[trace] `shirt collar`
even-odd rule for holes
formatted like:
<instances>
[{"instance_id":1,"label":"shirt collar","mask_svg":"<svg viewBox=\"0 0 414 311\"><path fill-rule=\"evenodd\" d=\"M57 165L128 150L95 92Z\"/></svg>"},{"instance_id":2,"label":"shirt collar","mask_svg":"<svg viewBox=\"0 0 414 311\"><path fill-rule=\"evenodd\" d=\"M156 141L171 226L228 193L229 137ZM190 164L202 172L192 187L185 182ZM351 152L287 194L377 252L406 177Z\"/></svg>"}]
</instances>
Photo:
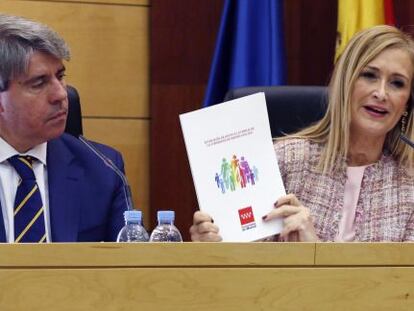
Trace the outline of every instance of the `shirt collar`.
<instances>
[{"instance_id":1,"label":"shirt collar","mask_svg":"<svg viewBox=\"0 0 414 311\"><path fill-rule=\"evenodd\" d=\"M37 159L45 165L46 165L47 143L48 142L45 142L38 145L24 153L21 155L29 155L36 158ZM20 153L16 150L2 138L0 136L0 163L2 163L8 159L9 158L15 155L19 155Z\"/></svg>"}]
</instances>

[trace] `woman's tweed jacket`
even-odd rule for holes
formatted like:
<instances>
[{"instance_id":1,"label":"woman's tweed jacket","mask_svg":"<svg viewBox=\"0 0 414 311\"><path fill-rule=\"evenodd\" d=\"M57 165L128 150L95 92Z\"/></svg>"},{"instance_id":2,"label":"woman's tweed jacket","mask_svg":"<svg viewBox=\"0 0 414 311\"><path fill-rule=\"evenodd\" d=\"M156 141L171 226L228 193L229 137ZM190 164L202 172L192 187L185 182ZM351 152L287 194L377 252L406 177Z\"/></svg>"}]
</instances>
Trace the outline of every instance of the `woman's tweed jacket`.
<instances>
[{"instance_id":1,"label":"woman's tweed jacket","mask_svg":"<svg viewBox=\"0 0 414 311\"><path fill-rule=\"evenodd\" d=\"M377 163L366 167L362 181L360 195L357 205L355 220L356 228L355 241L401 241L414 240L414 178L408 174L404 168L399 167L397 162L389 155L383 155ZM305 139L286 139L275 142L274 146L278 159L279 166L287 193L294 193L304 206L310 209L318 236L323 241L333 241L338 232L338 226L341 216L346 178L346 167L345 162L331 174L323 175L316 169L322 149L321 145Z\"/></svg>"}]
</instances>

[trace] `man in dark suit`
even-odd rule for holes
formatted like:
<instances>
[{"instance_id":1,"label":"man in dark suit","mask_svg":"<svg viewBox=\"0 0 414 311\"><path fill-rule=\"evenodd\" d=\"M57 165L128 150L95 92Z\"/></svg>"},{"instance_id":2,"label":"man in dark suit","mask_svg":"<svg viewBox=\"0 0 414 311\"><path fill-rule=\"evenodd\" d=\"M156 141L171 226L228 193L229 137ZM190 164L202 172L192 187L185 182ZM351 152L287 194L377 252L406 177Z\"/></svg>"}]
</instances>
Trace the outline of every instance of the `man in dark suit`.
<instances>
[{"instance_id":1,"label":"man in dark suit","mask_svg":"<svg viewBox=\"0 0 414 311\"><path fill-rule=\"evenodd\" d=\"M0 210L0 242L64 242L87 241L114 241L123 224L123 213L127 208L122 181L85 143L69 135L63 133L65 126L68 108L66 85L64 80L65 72L63 60L69 60L69 50L62 38L48 27L20 17L0 15ZM112 148L98 144L93 145L108 157L123 171L123 163L121 155Z\"/></svg>"}]
</instances>

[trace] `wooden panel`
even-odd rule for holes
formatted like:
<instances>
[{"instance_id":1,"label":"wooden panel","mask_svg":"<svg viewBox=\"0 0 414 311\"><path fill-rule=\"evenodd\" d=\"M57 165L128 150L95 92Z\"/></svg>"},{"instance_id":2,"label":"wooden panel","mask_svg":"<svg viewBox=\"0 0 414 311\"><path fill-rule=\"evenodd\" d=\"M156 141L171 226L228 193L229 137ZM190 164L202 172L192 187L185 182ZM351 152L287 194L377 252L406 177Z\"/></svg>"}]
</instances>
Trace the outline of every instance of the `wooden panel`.
<instances>
[{"instance_id":1,"label":"wooden panel","mask_svg":"<svg viewBox=\"0 0 414 311\"><path fill-rule=\"evenodd\" d=\"M156 211L162 209L167 206L176 212L176 222L178 227L185 238L189 239L188 234L188 230L192 222L193 214L198 205L196 198L194 185L192 181L191 173L185 147L179 120L179 114L190 110L187 106L192 104L191 99L197 94L201 98L204 86L170 85L153 85L152 90L153 95L152 100L158 103L152 110L153 116L152 122L151 139L151 210L153 219L155 219ZM164 160L166 156L173 159L173 165L168 161ZM171 101L171 97L175 100L169 105L163 104ZM158 194L162 192L162 197Z\"/></svg>"},{"instance_id":2,"label":"wooden panel","mask_svg":"<svg viewBox=\"0 0 414 311\"><path fill-rule=\"evenodd\" d=\"M337 1L315 0L310 1L304 0L297 0L295 1L284 1L284 22L287 76L287 84L294 85L326 85L330 76L331 70L333 69L337 27Z\"/></svg>"},{"instance_id":3,"label":"wooden panel","mask_svg":"<svg viewBox=\"0 0 414 311\"><path fill-rule=\"evenodd\" d=\"M392 245L383 243L363 244L358 246L375 245L345 258L340 266L323 267L312 264L316 252L314 243L76 243L66 244L53 243L40 245L32 244L0 244L0 296L0 310L64 310L127 310L138 307L142 310L321 310L335 311L346 310L412 310L414 306L413 295L414 266L412 262L403 267L399 266L413 253L404 244L396 243ZM384 254L388 251L396 251L399 246L401 256L395 256L392 263L397 266L377 266L376 254ZM331 245L331 253L345 254L353 248L353 244L341 243L320 244L316 246ZM363 265L349 266L359 259Z\"/></svg>"},{"instance_id":4,"label":"wooden panel","mask_svg":"<svg viewBox=\"0 0 414 311\"><path fill-rule=\"evenodd\" d=\"M184 268L137 268L135 269L86 269L57 270L51 269L31 270L0 270L1 311L35 310L128 310L137 308L141 310L192 310L318 310L340 311L345 310L413 310L413 289L414 269L410 268L348 268L326 269L292 268L210 268L206 269Z\"/></svg>"},{"instance_id":5,"label":"wooden panel","mask_svg":"<svg viewBox=\"0 0 414 311\"><path fill-rule=\"evenodd\" d=\"M100 5L96 4L72 2L28 1L17 1L1 0L0 5L0 12L25 16L42 22L50 26L63 36L71 48L72 54L72 60L67 66L68 70L68 82L76 87L81 94L83 111L84 115L103 116L123 116L148 117L149 87L149 81L148 56L149 52L148 33L148 22L149 8L142 6Z\"/></svg>"},{"instance_id":6,"label":"wooden panel","mask_svg":"<svg viewBox=\"0 0 414 311\"><path fill-rule=\"evenodd\" d=\"M414 2L411 0L395 0L393 1L394 5L394 10L396 22L397 26L402 30L411 34L411 36L414 36L414 29L413 25L414 21Z\"/></svg>"},{"instance_id":7,"label":"wooden panel","mask_svg":"<svg viewBox=\"0 0 414 311\"><path fill-rule=\"evenodd\" d=\"M316 250L315 261L316 265L369 265L413 265L414 251L414 243L316 243Z\"/></svg>"},{"instance_id":8,"label":"wooden panel","mask_svg":"<svg viewBox=\"0 0 414 311\"><path fill-rule=\"evenodd\" d=\"M365 265L370 266L406 266L413 265L412 259L414 255L414 244L410 243L273 243L207 243L153 244L145 243L140 245L108 243L101 244L91 243L83 243L81 244L49 244L40 246L26 245L0 245L0 252L6 256L0 256L0 266L58 266L63 264L70 266L135 266L139 265L152 266L171 266L175 265L184 266L188 265L203 266L231 266L250 265L272 266L279 265L290 266L294 265L341 266ZM169 254L169 256L159 257L160 252ZM140 252L147 254L141 258L137 258Z\"/></svg>"},{"instance_id":9,"label":"wooden panel","mask_svg":"<svg viewBox=\"0 0 414 311\"><path fill-rule=\"evenodd\" d=\"M111 119L83 119L85 137L90 139L96 141L112 146L121 152L124 158L127 176L130 183L134 201L136 207L142 210L144 214L144 224L149 225L149 133L149 120L133 120Z\"/></svg>"},{"instance_id":10,"label":"wooden panel","mask_svg":"<svg viewBox=\"0 0 414 311\"><path fill-rule=\"evenodd\" d=\"M151 135L151 210L154 219L157 210L168 208L176 211L178 226L185 239L189 239L188 229L192 221L192 215L197 206L196 199L178 118L179 113L200 108L208 76L215 43L215 38L219 23L223 1L219 0L200 1L186 0L167 1L163 0L153 0L151 10L151 112L152 116ZM164 158L172 159L173 164L169 161Z\"/></svg>"},{"instance_id":11,"label":"wooden panel","mask_svg":"<svg viewBox=\"0 0 414 311\"><path fill-rule=\"evenodd\" d=\"M178 266L219 267L262 266L266 267L273 266L291 266L295 265L310 266L314 265L314 257L315 245L311 243L281 243L277 244L271 243L134 243L54 243L38 245L0 244L0 267L128 267L159 267L164 266L169 267Z\"/></svg>"}]
</instances>

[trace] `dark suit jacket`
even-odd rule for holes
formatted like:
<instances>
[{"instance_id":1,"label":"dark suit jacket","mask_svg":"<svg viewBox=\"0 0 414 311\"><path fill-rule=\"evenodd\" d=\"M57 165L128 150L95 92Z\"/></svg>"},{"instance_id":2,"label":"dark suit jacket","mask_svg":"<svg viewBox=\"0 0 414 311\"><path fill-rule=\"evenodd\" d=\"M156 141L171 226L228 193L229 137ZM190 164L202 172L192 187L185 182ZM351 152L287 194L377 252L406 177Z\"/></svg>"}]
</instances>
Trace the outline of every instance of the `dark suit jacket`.
<instances>
[{"instance_id":1,"label":"dark suit jacket","mask_svg":"<svg viewBox=\"0 0 414 311\"><path fill-rule=\"evenodd\" d=\"M79 140L68 134L63 134L59 138L49 141L47 147L47 163L49 198L49 208L52 242L116 241L117 234L124 224L123 213L127 208L121 179L109 168L86 146ZM123 171L123 162L121 154L108 146L94 143L94 145L115 163ZM0 242L6 242L2 212L0 207Z\"/></svg>"}]
</instances>

